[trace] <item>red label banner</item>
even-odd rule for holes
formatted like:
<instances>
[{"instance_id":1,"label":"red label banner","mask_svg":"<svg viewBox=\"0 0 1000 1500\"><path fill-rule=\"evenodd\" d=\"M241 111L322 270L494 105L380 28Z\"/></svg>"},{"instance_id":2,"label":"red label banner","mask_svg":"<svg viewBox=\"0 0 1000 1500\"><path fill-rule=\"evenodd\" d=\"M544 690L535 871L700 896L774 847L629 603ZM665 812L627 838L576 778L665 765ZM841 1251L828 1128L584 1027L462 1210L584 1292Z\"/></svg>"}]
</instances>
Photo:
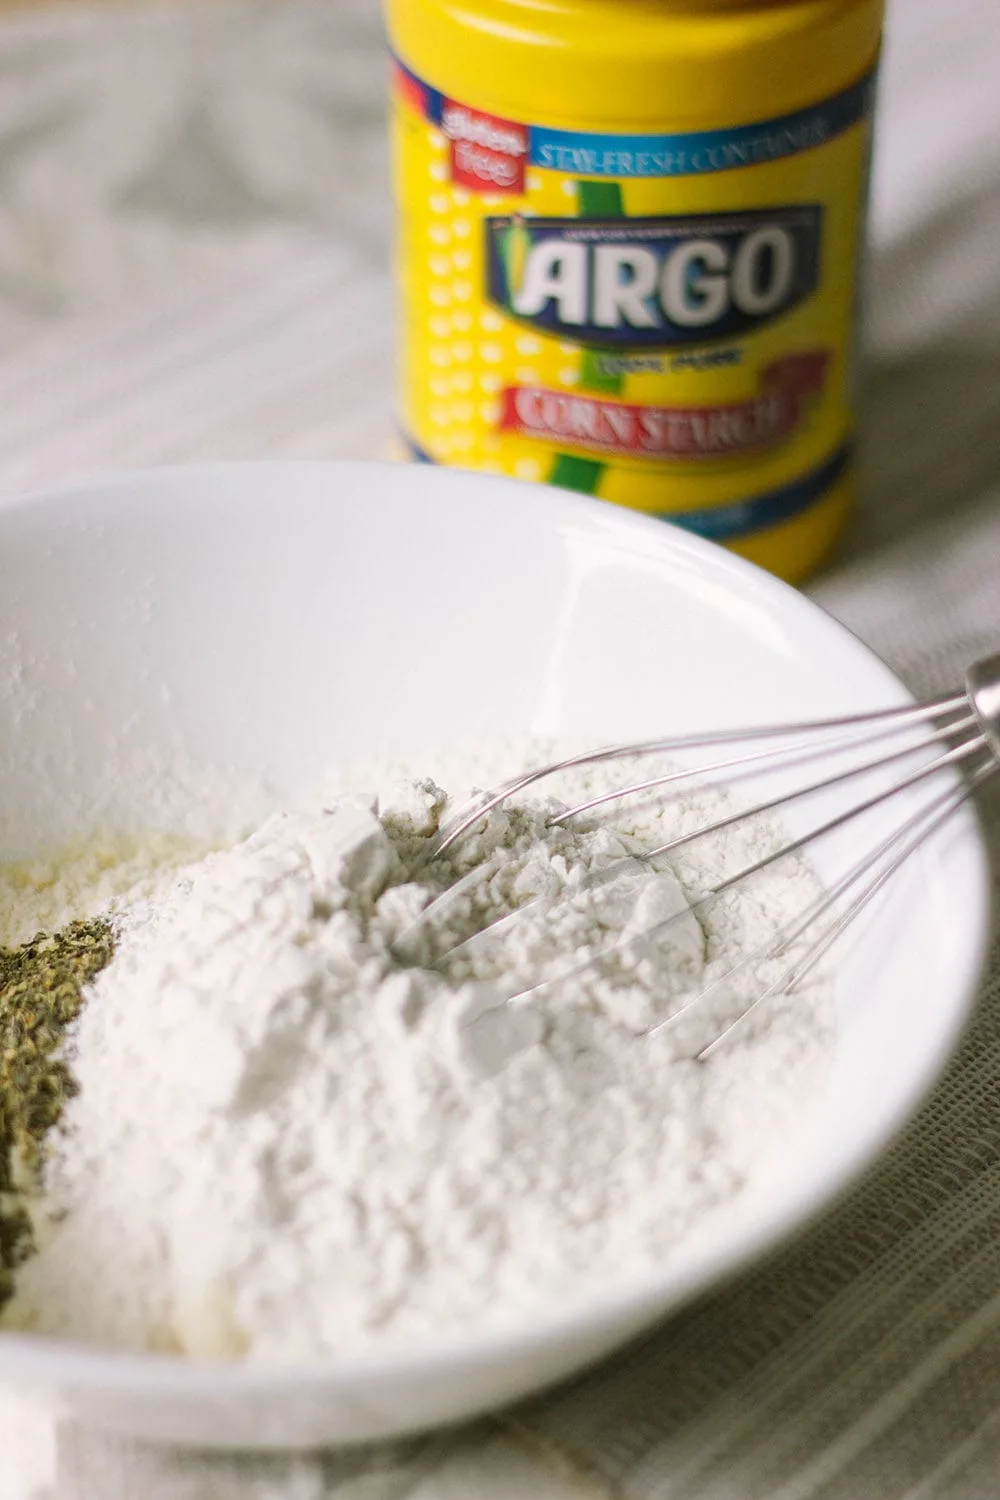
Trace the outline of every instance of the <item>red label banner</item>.
<instances>
[{"instance_id":1,"label":"red label banner","mask_svg":"<svg viewBox=\"0 0 1000 1500\"><path fill-rule=\"evenodd\" d=\"M499 429L572 447L666 461L693 461L733 457L769 448L788 437L800 423L805 401L823 390L829 365L829 350L809 350L781 358L762 370L759 393L744 401L724 405L672 407L627 404L574 393L527 386L506 387L503 393Z\"/></svg>"},{"instance_id":2,"label":"red label banner","mask_svg":"<svg viewBox=\"0 0 1000 1500\"><path fill-rule=\"evenodd\" d=\"M451 179L475 192L523 194L525 190L525 173L529 142L528 130L525 126L471 108L446 99L442 104L441 127L450 144Z\"/></svg>"}]
</instances>

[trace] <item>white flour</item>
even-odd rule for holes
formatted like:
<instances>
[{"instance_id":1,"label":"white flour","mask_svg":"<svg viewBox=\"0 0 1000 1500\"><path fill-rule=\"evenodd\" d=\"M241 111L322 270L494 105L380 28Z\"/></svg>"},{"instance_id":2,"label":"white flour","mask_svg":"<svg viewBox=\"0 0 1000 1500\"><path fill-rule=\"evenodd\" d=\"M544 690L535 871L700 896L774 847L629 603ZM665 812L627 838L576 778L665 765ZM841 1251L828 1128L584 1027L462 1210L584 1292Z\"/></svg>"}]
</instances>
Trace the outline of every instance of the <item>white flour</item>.
<instances>
[{"instance_id":1,"label":"white flour","mask_svg":"<svg viewBox=\"0 0 1000 1500\"><path fill-rule=\"evenodd\" d=\"M455 942L533 895L556 896L586 875L720 811L716 792L668 806L619 806L567 829L545 832L549 796L503 809L441 861L413 872L445 799L430 781L384 789L374 816L372 796L273 819L243 844L188 868L165 896L129 908L114 960L92 986L70 1057L82 1091L70 1106L48 1168L40 1253L23 1268L6 1324L128 1348L172 1350L196 1356L286 1360L520 1318L575 1291L584 1280L650 1270L737 1191L822 1075L828 1036L822 984L762 1008L704 1063L691 1056L714 1033L710 1007L698 1007L697 1021L642 1035L812 894L814 877L792 861L693 915L683 904L772 845L774 829L739 830L686 853L658 877L636 863L622 880L522 916L498 939L429 968ZM496 1001L607 946L621 928L637 932L678 909L683 915L658 937L518 1006ZM502 850L501 869L416 938L405 935L429 893ZM497 769L480 761L452 768L451 785L490 784ZM620 783L621 767L574 774L581 795ZM545 749L520 747L526 761Z\"/></svg>"}]
</instances>

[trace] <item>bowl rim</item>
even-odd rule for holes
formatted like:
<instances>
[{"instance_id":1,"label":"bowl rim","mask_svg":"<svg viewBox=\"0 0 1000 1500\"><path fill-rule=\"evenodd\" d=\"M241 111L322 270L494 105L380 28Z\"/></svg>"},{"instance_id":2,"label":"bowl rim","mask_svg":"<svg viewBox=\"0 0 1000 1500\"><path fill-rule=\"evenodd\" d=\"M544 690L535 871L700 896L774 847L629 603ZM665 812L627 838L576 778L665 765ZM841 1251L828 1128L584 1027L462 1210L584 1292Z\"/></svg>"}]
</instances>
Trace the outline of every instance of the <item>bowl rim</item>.
<instances>
[{"instance_id":1,"label":"bowl rim","mask_svg":"<svg viewBox=\"0 0 1000 1500\"><path fill-rule=\"evenodd\" d=\"M507 1324L440 1335L429 1345L415 1339L381 1342L344 1354L278 1363L196 1361L168 1354L125 1351L0 1328L0 1378L84 1383L95 1392L129 1389L130 1396L179 1397L186 1400L253 1393L265 1396L276 1387L361 1391L446 1372L453 1375L545 1348L563 1336L579 1337L625 1321L656 1322L696 1295L715 1291L810 1228L848 1194L913 1118L953 1056L980 993L994 923L991 868L978 810L968 801L954 815L964 825L963 856L969 862L978 902L969 915L973 932L957 982L947 1024L933 1053L928 1053L873 1130L843 1156L837 1169L791 1203L742 1228L736 1250L717 1243L687 1256L682 1248L667 1269L615 1278L593 1278L540 1318L537 1310ZM484 489L537 508L539 484L470 470L416 467L384 461L275 458L150 466L100 472L49 488L0 496L0 533L8 515L61 506L97 490L133 509L142 502L135 489L232 481L233 477L312 473L325 477L349 470L377 471L405 486L407 475L432 473L444 486L465 485L474 504ZM826 627L850 639L853 650L883 677L888 708L917 701L879 654L815 600L746 559L680 526L597 498L546 486L545 507L551 517L649 539L754 593L780 600L782 611L826 620Z\"/></svg>"}]
</instances>

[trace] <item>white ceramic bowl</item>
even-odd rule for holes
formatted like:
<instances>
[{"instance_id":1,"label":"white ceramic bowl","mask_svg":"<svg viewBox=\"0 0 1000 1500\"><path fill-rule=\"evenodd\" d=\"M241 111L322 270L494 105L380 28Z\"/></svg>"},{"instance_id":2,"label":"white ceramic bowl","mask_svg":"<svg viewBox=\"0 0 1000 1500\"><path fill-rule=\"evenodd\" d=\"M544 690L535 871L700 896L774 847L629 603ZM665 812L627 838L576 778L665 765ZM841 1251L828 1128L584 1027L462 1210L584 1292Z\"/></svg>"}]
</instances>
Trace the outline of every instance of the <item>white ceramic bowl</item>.
<instances>
[{"instance_id":1,"label":"white ceramic bowl","mask_svg":"<svg viewBox=\"0 0 1000 1500\"><path fill-rule=\"evenodd\" d=\"M135 814L127 799L152 761L174 752L297 789L338 757L519 733L559 734L586 745L611 739L856 710L906 702L902 686L862 645L802 596L712 545L612 506L513 482L431 469L270 463L130 473L0 507L0 684L7 710L0 746L0 858L20 857L84 832L93 815ZM0 1334L0 1378L93 1422L159 1440L215 1445L310 1445L371 1439L459 1419L511 1400L582 1367L729 1275L808 1222L868 1165L914 1110L946 1060L975 992L988 929L988 883L977 823L964 811L907 868L872 937L838 973L838 1036L830 1086L805 1117L785 1157L736 1203L721 1233L650 1277L556 1306L506 1335L459 1337L404 1354L380 1352L289 1369L206 1367Z\"/></svg>"}]
</instances>

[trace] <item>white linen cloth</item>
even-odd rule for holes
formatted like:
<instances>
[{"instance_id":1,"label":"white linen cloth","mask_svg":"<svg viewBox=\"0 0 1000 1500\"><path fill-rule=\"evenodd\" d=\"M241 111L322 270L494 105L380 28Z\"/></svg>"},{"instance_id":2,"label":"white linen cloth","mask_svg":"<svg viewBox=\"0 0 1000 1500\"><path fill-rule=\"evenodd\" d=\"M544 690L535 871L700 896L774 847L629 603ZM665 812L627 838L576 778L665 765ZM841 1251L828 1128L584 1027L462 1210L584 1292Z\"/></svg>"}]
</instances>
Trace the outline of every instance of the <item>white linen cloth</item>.
<instances>
[{"instance_id":1,"label":"white linen cloth","mask_svg":"<svg viewBox=\"0 0 1000 1500\"><path fill-rule=\"evenodd\" d=\"M220 0L212 5L30 11L0 24L0 492L21 490L112 466L221 457L381 455L389 444L391 307L382 109L384 54L376 0ZM169 1452L91 1432L0 1392L0 1500L564 1500L585 1495L653 1500L987 1500L1000 1486L1000 946L978 1012L951 1070L905 1138L846 1203L777 1258L569 1387L465 1431L357 1453L266 1457ZM973 655L1000 648L1000 242L1000 16L994 0L895 0L890 16L876 153L862 508L839 558L809 591L871 644L920 692L952 685ZM1000 824L994 802L984 809L1000 869Z\"/></svg>"}]
</instances>

